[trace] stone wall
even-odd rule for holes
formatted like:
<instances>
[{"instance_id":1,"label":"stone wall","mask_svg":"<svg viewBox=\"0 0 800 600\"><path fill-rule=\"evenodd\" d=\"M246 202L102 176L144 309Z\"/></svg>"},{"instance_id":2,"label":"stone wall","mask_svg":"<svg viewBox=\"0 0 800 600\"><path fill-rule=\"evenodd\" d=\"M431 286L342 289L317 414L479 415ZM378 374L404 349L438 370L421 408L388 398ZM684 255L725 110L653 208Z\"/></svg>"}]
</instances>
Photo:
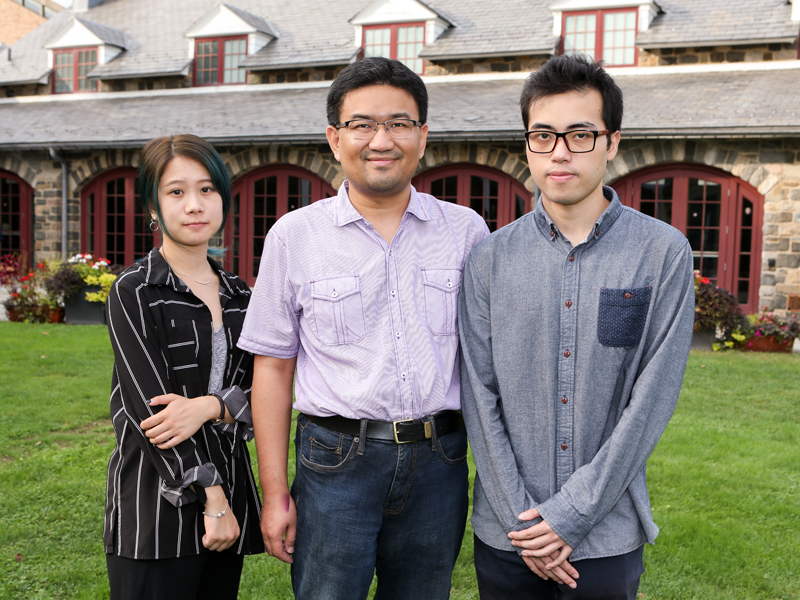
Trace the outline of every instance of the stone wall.
<instances>
[{"instance_id":1,"label":"stone wall","mask_svg":"<svg viewBox=\"0 0 800 600\"><path fill-rule=\"evenodd\" d=\"M288 83L318 81L332 81L348 65L336 65L327 67L310 67L294 69L287 69L263 71L252 71L248 73L247 84L261 84Z\"/></svg>"},{"instance_id":2,"label":"stone wall","mask_svg":"<svg viewBox=\"0 0 800 600\"><path fill-rule=\"evenodd\" d=\"M764 197L761 278L759 293L759 304L782 313L786 312L788 295L800 295L800 139L754 140L667 140L647 141L627 140L623 138L618 155L608 168L606 183L611 183L629 174L646 167L677 163L705 165L719 169L739 178L755 187Z\"/></svg>"},{"instance_id":3,"label":"stone wall","mask_svg":"<svg viewBox=\"0 0 800 600\"><path fill-rule=\"evenodd\" d=\"M798 48L796 40L793 44L783 43L778 43L754 45L720 46L685 48L668 48L645 50L639 50L639 66L644 67L675 65L718 63L753 62L787 60L796 60L798 56Z\"/></svg>"},{"instance_id":4,"label":"stone wall","mask_svg":"<svg viewBox=\"0 0 800 600\"><path fill-rule=\"evenodd\" d=\"M152 90L175 89L192 87L192 75L186 76L169 77L151 78L134 78L130 79L98 81L98 92L122 92Z\"/></svg>"},{"instance_id":5,"label":"stone wall","mask_svg":"<svg viewBox=\"0 0 800 600\"><path fill-rule=\"evenodd\" d=\"M460 74L499 72L530 72L537 69L543 65L550 55L529 56L493 57L446 60L426 61L425 76L435 76Z\"/></svg>"}]
</instances>

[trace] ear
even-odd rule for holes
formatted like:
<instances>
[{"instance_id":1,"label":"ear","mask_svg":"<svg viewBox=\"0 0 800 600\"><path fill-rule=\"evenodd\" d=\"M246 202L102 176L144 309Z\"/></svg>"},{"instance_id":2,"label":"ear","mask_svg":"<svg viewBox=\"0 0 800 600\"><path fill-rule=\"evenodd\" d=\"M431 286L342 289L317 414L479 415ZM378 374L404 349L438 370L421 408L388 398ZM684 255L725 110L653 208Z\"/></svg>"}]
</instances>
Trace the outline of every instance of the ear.
<instances>
[{"instance_id":1,"label":"ear","mask_svg":"<svg viewBox=\"0 0 800 600\"><path fill-rule=\"evenodd\" d=\"M618 151L620 138L621 136L620 131L616 131L608 136L609 140L608 144L607 157L607 161L612 161L615 157Z\"/></svg>"},{"instance_id":2,"label":"ear","mask_svg":"<svg viewBox=\"0 0 800 600\"><path fill-rule=\"evenodd\" d=\"M420 136L419 157L420 161L424 155L426 147L426 143L428 132L428 127L427 123L420 126Z\"/></svg>"},{"instance_id":3,"label":"ear","mask_svg":"<svg viewBox=\"0 0 800 600\"><path fill-rule=\"evenodd\" d=\"M339 130L331 125L329 125L326 130L326 136L330 147L333 153L336 160L340 162L339 142L340 144Z\"/></svg>"}]
</instances>

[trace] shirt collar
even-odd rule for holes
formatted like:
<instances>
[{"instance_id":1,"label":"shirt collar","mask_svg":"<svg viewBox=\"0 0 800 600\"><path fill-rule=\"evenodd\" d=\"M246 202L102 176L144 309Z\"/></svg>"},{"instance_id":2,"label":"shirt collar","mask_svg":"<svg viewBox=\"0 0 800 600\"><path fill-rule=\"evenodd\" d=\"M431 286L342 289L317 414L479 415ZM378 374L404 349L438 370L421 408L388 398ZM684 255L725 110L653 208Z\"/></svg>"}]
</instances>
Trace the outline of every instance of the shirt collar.
<instances>
[{"instance_id":1,"label":"shirt collar","mask_svg":"<svg viewBox=\"0 0 800 600\"><path fill-rule=\"evenodd\" d=\"M335 226L342 226L364 218L351 203L348 195L349 189L349 183L345 180L340 187L337 195L334 201L335 211ZM430 220L430 204L431 200L427 195L419 194L413 186L411 187L410 199L405 212L412 214L418 219L422 221L426 221Z\"/></svg>"},{"instance_id":2,"label":"shirt collar","mask_svg":"<svg viewBox=\"0 0 800 600\"><path fill-rule=\"evenodd\" d=\"M160 252L160 247L155 247L141 261L145 268L145 281L150 285L167 285L177 292L191 292L190 288L183 283L171 268ZM250 291L246 284L238 277L225 271L215 260L208 258L209 264L219 277L220 285L230 294L238 294L249 295Z\"/></svg>"},{"instance_id":3,"label":"shirt collar","mask_svg":"<svg viewBox=\"0 0 800 600\"><path fill-rule=\"evenodd\" d=\"M620 200L616 192L613 188L607 186L603 186L603 196L609 201L609 205L598 218L589 237L597 239L607 232L612 226L623 210ZM555 224L543 206L541 194L537 200L534 212L534 218L541 232L549 239L554 239L558 230Z\"/></svg>"}]
</instances>

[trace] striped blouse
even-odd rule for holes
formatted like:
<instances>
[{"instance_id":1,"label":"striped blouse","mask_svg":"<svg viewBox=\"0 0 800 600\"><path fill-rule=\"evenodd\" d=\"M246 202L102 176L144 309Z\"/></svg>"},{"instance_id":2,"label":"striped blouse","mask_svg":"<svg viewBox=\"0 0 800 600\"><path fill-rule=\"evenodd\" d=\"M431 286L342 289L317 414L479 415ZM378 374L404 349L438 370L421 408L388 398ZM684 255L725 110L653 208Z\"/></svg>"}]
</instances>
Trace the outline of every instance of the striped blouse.
<instances>
[{"instance_id":1,"label":"striped blouse","mask_svg":"<svg viewBox=\"0 0 800 600\"><path fill-rule=\"evenodd\" d=\"M254 437L249 401L252 376L252 356L236 347L251 292L244 282L210 261L220 280L220 298L228 352L220 394L237 423L213 426L208 422L189 439L165 451L151 444L138 424L164 407L148 407L147 400L170 392L190 398L207 395L212 361L213 321L209 310L174 273L156 248L144 259L125 270L115 281L107 302L109 332L115 357L110 405L117 446L109 460L104 531L105 553L136 559L172 558L206 552L201 540L205 532L202 512L206 487L221 485L240 524L241 536L229 551L239 554L251 554L265 551L260 531L260 503L245 442Z\"/></svg>"}]
</instances>

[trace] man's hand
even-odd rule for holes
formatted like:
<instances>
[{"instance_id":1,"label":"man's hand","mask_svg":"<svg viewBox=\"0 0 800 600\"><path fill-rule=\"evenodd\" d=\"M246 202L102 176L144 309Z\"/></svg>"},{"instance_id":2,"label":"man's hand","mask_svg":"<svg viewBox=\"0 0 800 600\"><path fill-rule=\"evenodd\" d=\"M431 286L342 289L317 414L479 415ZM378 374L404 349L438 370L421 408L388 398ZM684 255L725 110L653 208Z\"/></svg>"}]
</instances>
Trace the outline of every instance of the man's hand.
<instances>
[{"instance_id":1,"label":"man's hand","mask_svg":"<svg viewBox=\"0 0 800 600\"><path fill-rule=\"evenodd\" d=\"M568 561L564 561L562 565L549 570L545 566L548 561L557 558L557 553L549 557L540 558L524 556L522 557L527 566L537 575L541 578L545 580L551 579L557 583L566 585L574 589L578 586L575 580L579 578L579 573Z\"/></svg>"},{"instance_id":2,"label":"man's hand","mask_svg":"<svg viewBox=\"0 0 800 600\"><path fill-rule=\"evenodd\" d=\"M513 531L508 534L512 545L523 548L522 556L539 558L548 557L549 562L545 565L546 569L551 570L555 567L562 565L574 549L566 544L550 527L543 519L540 523L522 531ZM531 509L519 515L520 520L527 521L542 517L536 509Z\"/></svg>"},{"instance_id":3,"label":"man's hand","mask_svg":"<svg viewBox=\"0 0 800 600\"><path fill-rule=\"evenodd\" d=\"M262 508L261 529L262 535L268 554L284 562L293 563L292 555L296 538L297 518L296 507L293 499L287 490L287 492L270 497L265 494Z\"/></svg>"},{"instance_id":4,"label":"man's hand","mask_svg":"<svg viewBox=\"0 0 800 600\"><path fill-rule=\"evenodd\" d=\"M152 406L166 405L164 409L141 422L140 425L151 443L162 449L169 449L187 439L199 430L204 423L217 417L219 413L219 404L214 396L203 396L191 399L175 394L167 394L152 398L148 405Z\"/></svg>"}]
</instances>

